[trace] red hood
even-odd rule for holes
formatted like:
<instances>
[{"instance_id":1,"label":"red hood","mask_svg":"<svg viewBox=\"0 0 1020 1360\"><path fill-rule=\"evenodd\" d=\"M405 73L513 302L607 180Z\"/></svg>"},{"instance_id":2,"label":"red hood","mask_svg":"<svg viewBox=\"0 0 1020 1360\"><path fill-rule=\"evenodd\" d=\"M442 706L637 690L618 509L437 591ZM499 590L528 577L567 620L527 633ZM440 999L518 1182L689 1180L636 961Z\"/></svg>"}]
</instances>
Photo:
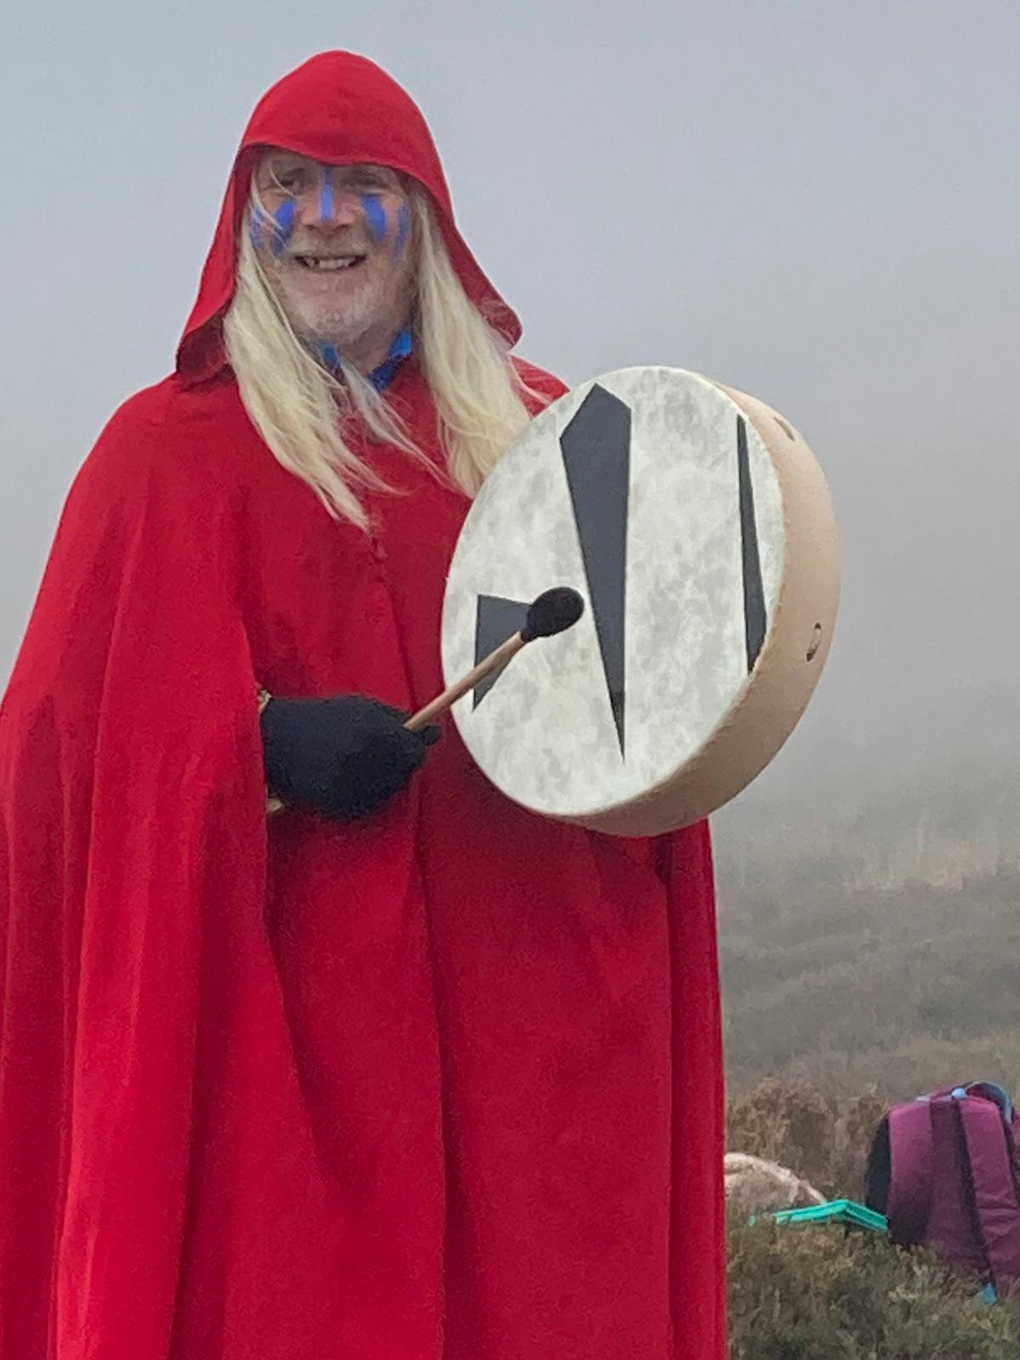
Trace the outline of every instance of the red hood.
<instances>
[{"instance_id":1,"label":"red hood","mask_svg":"<svg viewBox=\"0 0 1020 1360\"><path fill-rule=\"evenodd\" d=\"M274 145L330 163L375 162L412 176L429 192L453 265L469 298L512 344L520 338L521 323L484 274L456 227L450 196L436 148L422 114L408 94L372 61L354 54L337 51L316 55L278 82L259 101L243 135L196 300L177 351L177 371L185 382L196 382L212 376L225 365L220 319L232 299L235 285L238 226L247 201L252 170L260 148Z\"/></svg>"}]
</instances>

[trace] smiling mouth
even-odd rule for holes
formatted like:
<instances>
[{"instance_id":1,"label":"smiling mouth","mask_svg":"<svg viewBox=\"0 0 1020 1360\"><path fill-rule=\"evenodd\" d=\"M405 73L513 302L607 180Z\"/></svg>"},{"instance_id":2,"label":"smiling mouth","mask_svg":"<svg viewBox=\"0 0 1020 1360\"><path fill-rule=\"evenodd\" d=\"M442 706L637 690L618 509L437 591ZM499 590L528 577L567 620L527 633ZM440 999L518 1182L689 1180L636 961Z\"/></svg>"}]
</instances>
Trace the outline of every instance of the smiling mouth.
<instances>
[{"instance_id":1,"label":"smiling mouth","mask_svg":"<svg viewBox=\"0 0 1020 1360\"><path fill-rule=\"evenodd\" d=\"M322 256L302 255L298 254L292 257L301 267L316 272L328 272L344 270L353 268L363 263L366 258L365 254L353 254Z\"/></svg>"}]
</instances>

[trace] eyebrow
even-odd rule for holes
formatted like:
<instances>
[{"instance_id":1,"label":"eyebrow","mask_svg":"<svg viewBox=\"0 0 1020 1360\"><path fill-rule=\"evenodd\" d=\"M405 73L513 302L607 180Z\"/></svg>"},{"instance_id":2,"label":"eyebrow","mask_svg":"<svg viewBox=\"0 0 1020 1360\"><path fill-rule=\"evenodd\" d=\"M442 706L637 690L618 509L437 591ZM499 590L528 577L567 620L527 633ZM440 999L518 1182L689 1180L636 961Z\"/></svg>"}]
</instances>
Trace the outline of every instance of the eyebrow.
<instances>
[{"instance_id":1,"label":"eyebrow","mask_svg":"<svg viewBox=\"0 0 1020 1360\"><path fill-rule=\"evenodd\" d=\"M274 175L284 172L314 167L314 162L302 157L297 153L278 152L269 154L259 165L256 171L258 175Z\"/></svg>"},{"instance_id":2,"label":"eyebrow","mask_svg":"<svg viewBox=\"0 0 1020 1360\"><path fill-rule=\"evenodd\" d=\"M371 163L362 163L335 167L342 172L356 175L361 174L375 175L381 178L395 178L394 172L387 167Z\"/></svg>"},{"instance_id":3,"label":"eyebrow","mask_svg":"<svg viewBox=\"0 0 1020 1360\"><path fill-rule=\"evenodd\" d=\"M259 175L276 175L280 173L316 167L320 163L299 153L280 150L269 154L255 172ZM388 167L373 163L355 163L332 167L342 174L354 176L361 175L374 176L386 181L399 185L399 176Z\"/></svg>"}]
</instances>

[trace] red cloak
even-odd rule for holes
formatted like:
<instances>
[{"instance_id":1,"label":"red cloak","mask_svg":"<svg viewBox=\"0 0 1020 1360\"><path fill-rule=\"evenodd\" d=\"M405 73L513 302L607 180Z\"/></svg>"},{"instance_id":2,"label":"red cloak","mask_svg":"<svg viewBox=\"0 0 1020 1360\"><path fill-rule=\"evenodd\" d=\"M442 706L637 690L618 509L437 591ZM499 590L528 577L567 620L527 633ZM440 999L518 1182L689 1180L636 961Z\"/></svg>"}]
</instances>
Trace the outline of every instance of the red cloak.
<instances>
[{"instance_id":1,"label":"red cloak","mask_svg":"<svg viewBox=\"0 0 1020 1360\"><path fill-rule=\"evenodd\" d=\"M653 842L607 838L531 816L501 797L472 766L452 726L408 791L363 824L336 826L290 811L266 824L255 682L287 695L362 691L411 710L440 688L439 624L444 575L467 502L390 449L366 450L404 494L373 499L374 538L329 518L308 488L281 469L249 423L223 356L218 320L231 294L236 224L256 143L273 142L328 160L366 159L400 167L428 186L464 287L512 337L518 325L457 235L436 152L415 105L372 63L335 52L312 60L264 97L245 136L176 374L132 399L114 416L75 482L0 717L0 1351L6 1360L711 1360L724 1355L721 1053L710 849L705 825ZM411 361L389 391L420 440L438 456L430 394ZM556 382L529 369L528 378L554 395Z\"/></svg>"}]
</instances>

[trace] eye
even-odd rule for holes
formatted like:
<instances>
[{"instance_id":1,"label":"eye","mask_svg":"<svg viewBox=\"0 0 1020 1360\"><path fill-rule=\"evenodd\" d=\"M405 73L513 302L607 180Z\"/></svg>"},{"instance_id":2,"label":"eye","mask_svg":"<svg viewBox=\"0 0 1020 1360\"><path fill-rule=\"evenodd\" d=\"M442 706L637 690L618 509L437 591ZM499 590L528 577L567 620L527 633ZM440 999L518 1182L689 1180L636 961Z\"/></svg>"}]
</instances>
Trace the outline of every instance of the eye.
<instances>
[{"instance_id":1,"label":"eye","mask_svg":"<svg viewBox=\"0 0 1020 1360\"><path fill-rule=\"evenodd\" d=\"M296 169L282 172L273 176L273 186L289 193L299 193L307 183L307 175L302 171Z\"/></svg>"},{"instance_id":2,"label":"eye","mask_svg":"<svg viewBox=\"0 0 1020 1360\"><path fill-rule=\"evenodd\" d=\"M364 170L355 174L350 182L355 189L382 192L387 190L391 187L387 178L382 172L371 170Z\"/></svg>"},{"instance_id":3,"label":"eye","mask_svg":"<svg viewBox=\"0 0 1020 1360\"><path fill-rule=\"evenodd\" d=\"M281 159L277 161L271 161L265 165L260 180L262 191L271 194L296 195L304 192L310 182L308 168L300 163Z\"/></svg>"}]
</instances>

